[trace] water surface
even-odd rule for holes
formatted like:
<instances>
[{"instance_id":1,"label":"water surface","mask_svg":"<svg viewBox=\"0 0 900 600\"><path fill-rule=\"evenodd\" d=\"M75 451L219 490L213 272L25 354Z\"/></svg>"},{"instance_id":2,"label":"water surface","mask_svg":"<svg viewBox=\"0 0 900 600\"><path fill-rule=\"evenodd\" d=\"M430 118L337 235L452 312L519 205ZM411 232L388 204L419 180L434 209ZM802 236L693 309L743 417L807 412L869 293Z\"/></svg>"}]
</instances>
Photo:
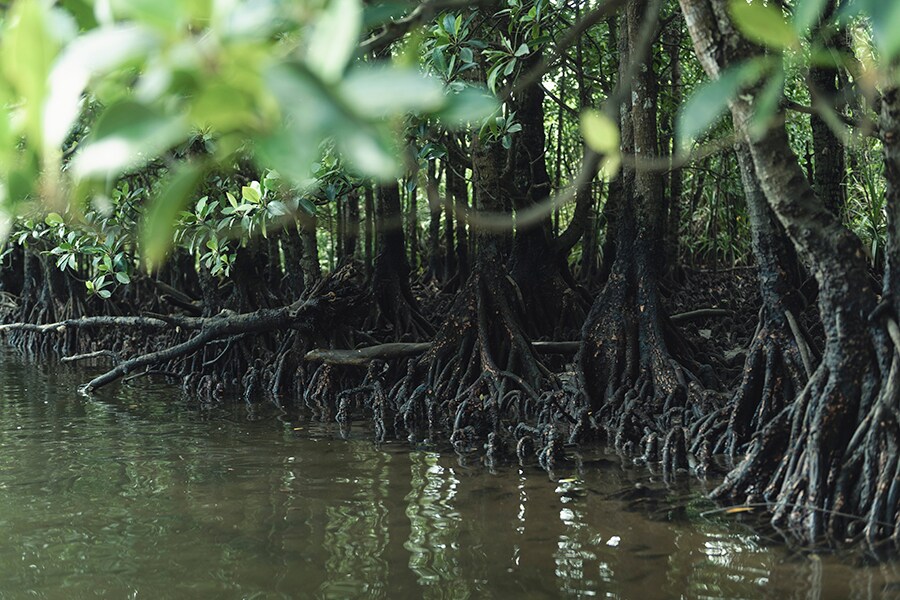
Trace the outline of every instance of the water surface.
<instances>
[{"instance_id":1,"label":"water surface","mask_svg":"<svg viewBox=\"0 0 900 600\"><path fill-rule=\"evenodd\" d=\"M741 516L701 516L712 507L703 499L704 485L696 480L667 485L643 469L630 468L613 454L575 456L554 482L542 470L509 465L492 471L449 454L397 444L376 447L362 426L344 440L334 427L288 417L269 407L198 408L171 386L146 381L117 386L90 400L74 392L92 371L83 367L28 363L6 349L0 352L0 598L490 598L595 597L641 599L668 598L900 598L900 567L894 564L862 567L849 557L798 555L754 533L740 522Z\"/></svg>"}]
</instances>

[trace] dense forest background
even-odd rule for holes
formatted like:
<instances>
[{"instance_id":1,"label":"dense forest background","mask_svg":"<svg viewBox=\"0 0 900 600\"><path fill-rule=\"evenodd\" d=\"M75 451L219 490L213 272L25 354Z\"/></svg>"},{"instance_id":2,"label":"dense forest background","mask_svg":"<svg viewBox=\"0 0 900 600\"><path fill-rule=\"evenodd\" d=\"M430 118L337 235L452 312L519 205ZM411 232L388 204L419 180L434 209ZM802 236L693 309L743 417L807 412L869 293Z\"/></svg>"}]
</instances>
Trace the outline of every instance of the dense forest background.
<instances>
[{"instance_id":1,"label":"dense forest background","mask_svg":"<svg viewBox=\"0 0 900 600\"><path fill-rule=\"evenodd\" d=\"M666 473L728 474L713 495L722 501L764 507L783 534L810 546L864 543L875 554L897 543L900 532L900 330L897 313L900 98L894 65L900 9L878 1L644 0L381 3L340 0L295 2L19 0L2 11L0 154L3 221L2 329L11 343L29 353L109 367L81 389L86 394L123 378L168 377L202 402L267 402L343 425L370 419L377 439L450 445L493 464L536 462L552 472L578 444L605 443Z\"/></svg>"}]
</instances>

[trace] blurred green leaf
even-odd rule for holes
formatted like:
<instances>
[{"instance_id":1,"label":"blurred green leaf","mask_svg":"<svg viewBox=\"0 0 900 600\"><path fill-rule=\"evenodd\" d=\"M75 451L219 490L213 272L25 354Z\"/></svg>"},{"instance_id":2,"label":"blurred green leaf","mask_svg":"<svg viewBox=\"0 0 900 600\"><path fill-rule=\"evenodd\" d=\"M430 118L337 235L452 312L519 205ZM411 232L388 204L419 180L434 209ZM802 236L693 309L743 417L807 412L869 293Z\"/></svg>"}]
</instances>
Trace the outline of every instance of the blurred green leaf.
<instances>
[{"instance_id":1,"label":"blurred green leaf","mask_svg":"<svg viewBox=\"0 0 900 600\"><path fill-rule=\"evenodd\" d=\"M99 118L89 141L77 154L73 160L73 172L79 177L114 176L142 166L175 144L185 139L190 131L184 117L165 115L148 106L132 101L123 101L108 108Z\"/></svg>"},{"instance_id":2,"label":"blurred green leaf","mask_svg":"<svg viewBox=\"0 0 900 600\"><path fill-rule=\"evenodd\" d=\"M339 86L340 94L348 106L352 106L355 113L367 119L379 119L411 113L431 112L440 109L447 101L442 82L435 78L426 76L416 69L402 69L380 66L358 68L351 71Z\"/></svg>"},{"instance_id":3,"label":"blurred green leaf","mask_svg":"<svg viewBox=\"0 0 900 600\"><path fill-rule=\"evenodd\" d=\"M762 0L731 0L729 6L731 15L735 24L744 36L752 41L773 49L783 50L798 47L799 39L794 29L788 24L779 8L773 4L764 4Z\"/></svg>"},{"instance_id":4,"label":"blurred green leaf","mask_svg":"<svg viewBox=\"0 0 900 600\"><path fill-rule=\"evenodd\" d=\"M717 120L727 110L729 101L735 97L740 90L758 81L770 66L768 59L762 58L739 63L722 72L717 80L708 82L699 87L684 105L678 116L678 138L683 143L696 138Z\"/></svg>"},{"instance_id":5,"label":"blurred green leaf","mask_svg":"<svg viewBox=\"0 0 900 600\"><path fill-rule=\"evenodd\" d=\"M324 80L330 82L337 82L345 70L357 48L362 26L363 12L360 0L330 0L324 12L318 20L310 37L307 65Z\"/></svg>"},{"instance_id":6,"label":"blurred green leaf","mask_svg":"<svg viewBox=\"0 0 900 600\"><path fill-rule=\"evenodd\" d=\"M402 166L399 159L400 153L396 147L393 137L387 133L361 126L355 126L348 123L347 128L337 133L337 146L342 155L362 174L378 179L385 180L399 176Z\"/></svg>"},{"instance_id":7,"label":"blurred green leaf","mask_svg":"<svg viewBox=\"0 0 900 600\"><path fill-rule=\"evenodd\" d=\"M10 14L6 15L0 51L4 73L24 101L26 132L34 146L39 147L43 140L42 125L43 104L47 93L49 75L60 44L51 31L50 17L46 2L38 0L22 0L13 4Z\"/></svg>"},{"instance_id":8,"label":"blurred green leaf","mask_svg":"<svg viewBox=\"0 0 900 600\"><path fill-rule=\"evenodd\" d=\"M150 30L138 25L117 25L91 31L79 37L66 47L55 62L49 79L50 87L43 119L43 124L47 144L53 146L62 144L79 114L84 90L92 78L110 71L151 51L158 43L158 37Z\"/></svg>"},{"instance_id":9,"label":"blurred green leaf","mask_svg":"<svg viewBox=\"0 0 900 600\"><path fill-rule=\"evenodd\" d=\"M151 202L142 225L141 232L143 255L149 270L153 271L162 264L173 243L173 235L177 215L189 205L192 196L206 171L202 166L192 163L181 163L170 176Z\"/></svg>"},{"instance_id":10,"label":"blurred green leaf","mask_svg":"<svg viewBox=\"0 0 900 600\"><path fill-rule=\"evenodd\" d=\"M438 113L437 117L442 124L451 127L463 126L470 123L479 124L492 115L498 110L499 106L497 99L483 88L467 87L458 93L448 95L445 108Z\"/></svg>"},{"instance_id":11,"label":"blurred green leaf","mask_svg":"<svg viewBox=\"0 0 900 600\"><path fill-rule=\"evenodd\" d=\"M793 12L792 23L797 34L804 35L806 31L817 24L821 17L829 0L796 0Z\"/></svg>"},{"instance_id":12,"label":"blurred green leaf","mask_svg":"<svg viewBox=\"0 0 900 600\"><path fill-rule=\"evenodd\" d=\"M755 136L760 136L770 127L778 109L778 105L783 96L785 77L784 69L778 67L756 96L753 107L754 111L750 126L750 135Z\"/></svg>"},{"instance_id":13,"label":"blurred green leaf","mask_svg":"<svg viewBox=\"0 0 900 600\"><path fill-rule=\"evenodd\" d=\"M615 177L621 165L620 134L618 125L604 113L593 109L583 111L580 118L580 128L586 144L595 152L603 155L600 167L601 172L606 179L611 179Z\"/></svg>"},{"instance_id":14,"label":"blurred green leaf","mask_svg":"<svg viewBox=\"0 0 900 600\"><path fill-rule=\"evenodd\" d=\"M874 33L875 41L879 50L887 60L892 60L900 54L900 15L900 3L895 0L862 0L868 10Z\"/></svg>"}]
</instances>

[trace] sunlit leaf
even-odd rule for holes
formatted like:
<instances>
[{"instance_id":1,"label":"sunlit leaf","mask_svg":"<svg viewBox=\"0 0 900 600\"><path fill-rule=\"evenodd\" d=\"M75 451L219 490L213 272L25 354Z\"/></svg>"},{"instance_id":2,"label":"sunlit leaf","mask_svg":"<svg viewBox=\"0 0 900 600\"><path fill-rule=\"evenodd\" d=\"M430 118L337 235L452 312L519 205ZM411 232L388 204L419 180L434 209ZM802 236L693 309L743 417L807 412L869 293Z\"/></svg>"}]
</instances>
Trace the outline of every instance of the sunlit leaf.
<instances>
[{"instance_id":1,"label":"sunlit leaf","mask_svg":"<svg viewBox=\"0 0 900 600\"><path fill-rule=\"evenodd\" d=\"M189 205L192 196L203 176L204 170L201 166L191 163L183 163L170 175L160 191L152 200L142 226L141 232L143 256L151 272L161 265L172 245L174 228L177 215Z\"/></svg>"},{"instance_id":2,"label":"sunlit leaf","mask_svg":"<svg viewBox=\"0 0 900 600\"><path fill-rule=\"evenodd\" d=\"M63 224L64 220L60 214L56 212L49 212L45 218L45 222L48 226L55 227Z\"/></svg>"},{"instance_id":3,"label":"sunlit leaf","mask_svg":"<svg viewBox=\"0 0 900 600\"><path fill-rule=\"evenodd\" d=\"M762 0L731 0L729 6L731 15L735 24L742 34L750 40L770 48L782 50L796 47L799 43L799 39L794 29L788 24L779 8L773 4L764 4Z\"/></svg>"},{"instance_id":4,"label":"sunlit leaf","mask_svg":"<svg viewBox=\"0 0 900 600\"><path fill-rule=\"evenodd\" d=\"M131 101L125 101L108 108L97 122L90 140L73 159L73 170L77 177L92 177L117 175L144 165L176 143L185 139L188 133L188 125L183 117L163 114L150 107Z\"/></svg>"},{"instance_id":5,"label":"sunlit leaf","mask_svg":"<svg viewBox=\"0 0 900 600\"><path fill-rule=\"evenodd\" d=\"M595 152L608 155L618 153L620 144L620 135L618 126L607 116L601 112L590 108L581 114L580 121L581 131L587 145Z\"/></svg>"},{"instance_id":6,"label":"sunlit leaf","mask_svg":"<svg viewBox=\"0 0 900 600\"><path fill-rule=\"evenodd\" d=\"M249 186L242 186L242 197L245 201L257 204L261 203L261 195L260 191L257 187Z\"/></svg>"}]
</instances>

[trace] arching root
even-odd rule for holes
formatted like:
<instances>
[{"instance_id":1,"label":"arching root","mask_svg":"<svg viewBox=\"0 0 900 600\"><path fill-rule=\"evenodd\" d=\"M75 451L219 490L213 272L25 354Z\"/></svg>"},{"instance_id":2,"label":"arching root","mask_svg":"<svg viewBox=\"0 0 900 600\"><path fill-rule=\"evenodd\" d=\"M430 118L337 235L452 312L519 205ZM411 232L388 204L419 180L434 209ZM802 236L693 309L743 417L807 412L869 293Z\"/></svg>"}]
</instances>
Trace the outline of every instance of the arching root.
<instances>
[{"instance_id":1,"label":"arching root","mask_svg":"<svg viewBox=\"0 0 900 600\"><path fill-rule=\"evenodd\" d=\"M705 470L712 455L724 454L735 457L743 454L753 438L760 434L765 426L796 398L806 383L808 377L800 346L784 315L764 316L751 342L740 384L726 404L694 421L691 427L691 451L698 457L701 471Z\"/></svg>"}]
</instances>

